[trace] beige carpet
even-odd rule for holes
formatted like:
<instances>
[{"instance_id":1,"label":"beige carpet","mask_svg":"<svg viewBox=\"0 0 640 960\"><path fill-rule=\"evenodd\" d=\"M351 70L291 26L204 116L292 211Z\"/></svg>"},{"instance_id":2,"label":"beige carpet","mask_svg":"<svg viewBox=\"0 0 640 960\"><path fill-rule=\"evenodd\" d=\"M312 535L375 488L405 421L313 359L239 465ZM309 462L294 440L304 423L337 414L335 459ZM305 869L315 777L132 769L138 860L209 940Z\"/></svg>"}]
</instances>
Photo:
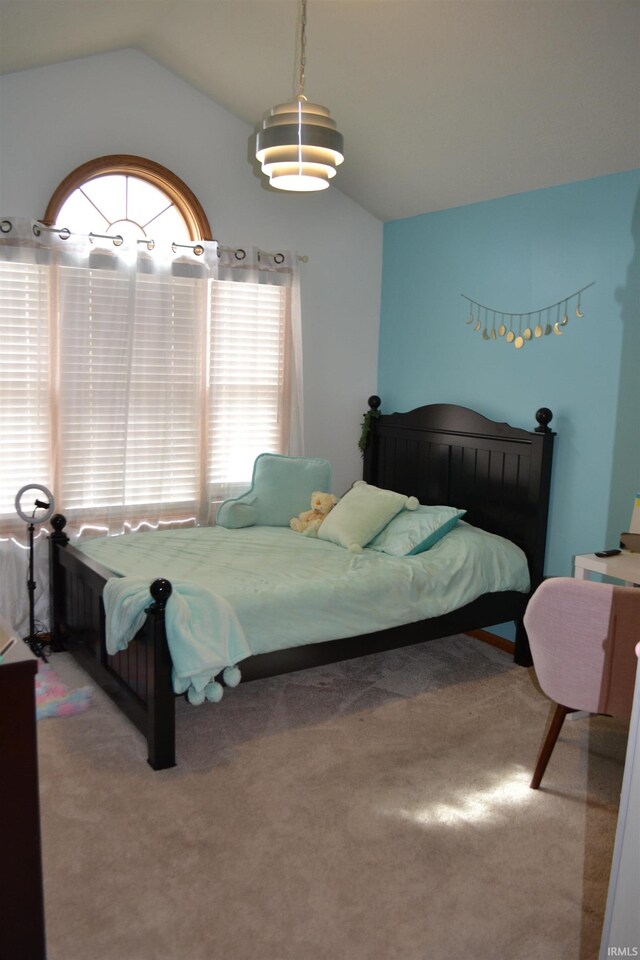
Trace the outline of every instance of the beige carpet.
<instances>
[{"instance_id":1,"label":"beige carpet","mask_svg":"<svg viewBox=\"0 0 640 960\"><path fill-rule=\"evenodd\" d=\"M527 786L550 707L529 670L514 666L507 654L469 637L458 637L238 687L218 705L178 705L178 768L156 774L147 766L144 740L99 690L87 714L39 722L46 916L50 960L488 960L595 960L598 954L626 744L626 725L602 718L568 719L539 792ZM52 664L72 687L87 680L66 654L56 654Z\"/></svg>"}]
</instances>

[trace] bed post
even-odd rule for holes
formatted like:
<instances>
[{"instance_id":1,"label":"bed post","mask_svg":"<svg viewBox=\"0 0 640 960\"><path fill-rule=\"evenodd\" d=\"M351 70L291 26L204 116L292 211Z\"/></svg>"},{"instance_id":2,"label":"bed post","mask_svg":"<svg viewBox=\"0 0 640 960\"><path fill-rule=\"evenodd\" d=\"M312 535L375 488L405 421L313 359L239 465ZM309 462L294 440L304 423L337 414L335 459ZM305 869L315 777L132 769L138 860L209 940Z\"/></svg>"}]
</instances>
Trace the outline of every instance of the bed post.
<instances>
[{"instance_id":1,"label":"bed post","mask_svg":"<svg viewBox=\"0 0 640 960\"><path fill-rule=\"evenodd\" d=\"M537 504L537 508L532 519L532 526L529 536L531 544L531 551L528 557L531 576L530 592L533 594L544 578L544 565L545 559L553 448L555 433L548 427L554 415L549 408L543 407L536 412L535 418L538 424L534 430L535 437L532 447L532 476L534 484L531 494L533 502ZM533 664L528 638L523 620L519 619L516 623L514 662L521 666L528 667Z\"/></svg>"},{"instance_id":2,"label":"bed post","mask_svg":"<svg viewBox=\"0 0 640 960\"><path fill-rule=\"evenodd\" d=\"M53 531L49 536L49 587L51 648L53 652L64 650L62 625L65 617L65 591L64 586L65 572L58 560L58 551L69 543L69 539L64 530L67 520L62 514L55 514L50 521Z\"/></svg>"},{"instance_id":3,"label":"bed post","mask_svg":"<svg viewBox=\"0 0 640 960\"><path fill-rule=\"evenodd\" d=\"M363 418L362 429L359 446L362 452L363 460L363 479L369 483L375 483L374 470L375 472L377 444L374 426L374 422L380 415L381 398L373 394L368 400L369 409Z\"/></svg>"},{"instance_id":4,"label":"bed post","mask_svg":"<svg viewBox=\"0 0 640 960\"><path fill-rule=\"evenodd\" d=\"M523 619L518 619L515 624L514 663L519 666L528 667L532 666L533 662L527 633L525 629Z\"/></svg>"},{"instance_id":5,"label":"bed post","mask_svg":"<svg viewBox=\"0 0 640 960\"><path fill-rule=\"evenodd\" d=\"M172 664L166 637L165 624L165 608L172 591L171 582L159 578L150 585L150 592L154 601L147 610L147 623L149 631L149 639L147 663L147 688L148 692L147 711L148 724L147 729L148 762L155 771L175 766L175 697L172 686Z\"/></svg>"}]
</instances>

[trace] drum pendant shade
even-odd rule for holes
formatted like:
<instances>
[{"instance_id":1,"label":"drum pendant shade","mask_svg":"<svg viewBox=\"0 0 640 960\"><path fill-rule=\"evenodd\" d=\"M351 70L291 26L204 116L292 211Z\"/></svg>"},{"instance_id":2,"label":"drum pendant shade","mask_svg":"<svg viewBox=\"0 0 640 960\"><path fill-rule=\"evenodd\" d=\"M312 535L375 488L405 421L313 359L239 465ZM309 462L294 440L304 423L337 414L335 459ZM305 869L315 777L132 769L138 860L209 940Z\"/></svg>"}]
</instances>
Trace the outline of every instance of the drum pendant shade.
<instances>
[{"instance_id":1,"label":"drum pendant shade","mask_svg":"<svg viewBox=\"0 0 640 960\"><path fill-rule=\"evenodd\" d=\"M336 169L344 160L343 136L338 131L328 109L321 105L309 102L304 94L304 80L306 29L306 0L302 0L302 20L299 92L295 100L274 106L264 121L256 139L256 157L261 164L263 173L268 176L270 185L277 189L298 192L312 192L326 189L336 173Z\"/></svg>"}]
</instances>

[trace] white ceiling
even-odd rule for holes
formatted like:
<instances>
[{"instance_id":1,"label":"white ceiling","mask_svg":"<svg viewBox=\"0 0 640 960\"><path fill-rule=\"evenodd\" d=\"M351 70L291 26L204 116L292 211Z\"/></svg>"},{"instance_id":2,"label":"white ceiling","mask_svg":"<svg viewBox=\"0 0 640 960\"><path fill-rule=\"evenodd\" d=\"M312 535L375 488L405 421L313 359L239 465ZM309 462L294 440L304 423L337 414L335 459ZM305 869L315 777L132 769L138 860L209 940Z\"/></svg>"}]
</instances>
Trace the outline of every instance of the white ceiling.
<instances>
[{"instance_id":1,"label":"white ceiling","mask_svg":"<svg viewBox=\"0 0 640 960\"><path fill-rule=\"evenodd\" d=\"M345 139L345 161L334 184L383 221L640 167L640 0L308 0L306 95L329 108ZM290 99L295 92L297 0L0 0L0 71L4 73L126 47L137 47L253 126L273 104Z\"/></svg>"}]
</instances>

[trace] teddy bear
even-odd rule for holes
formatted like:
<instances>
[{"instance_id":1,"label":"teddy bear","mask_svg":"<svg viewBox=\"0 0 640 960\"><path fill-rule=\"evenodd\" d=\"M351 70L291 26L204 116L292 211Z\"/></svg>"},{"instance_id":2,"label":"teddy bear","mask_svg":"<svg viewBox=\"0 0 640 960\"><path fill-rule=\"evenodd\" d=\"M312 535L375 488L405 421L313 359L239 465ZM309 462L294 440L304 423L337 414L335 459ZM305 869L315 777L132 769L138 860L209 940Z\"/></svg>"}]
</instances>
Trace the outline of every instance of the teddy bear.
<instances>
[{"instance_id":1,"label":"teddy bear","mask_svg":"<svg viewBox=\"0 0 640 960\"><path fill-rule=\"evenodd\" d=\"M289 524L292 530L302 533L306 536L311 537L317 536L317 532L325 517L338 502L338 498L332 494L324 492L313 492L311 498L311 509L300 513L298 516L291 519Z\"/></svg>"}]
</instances>

